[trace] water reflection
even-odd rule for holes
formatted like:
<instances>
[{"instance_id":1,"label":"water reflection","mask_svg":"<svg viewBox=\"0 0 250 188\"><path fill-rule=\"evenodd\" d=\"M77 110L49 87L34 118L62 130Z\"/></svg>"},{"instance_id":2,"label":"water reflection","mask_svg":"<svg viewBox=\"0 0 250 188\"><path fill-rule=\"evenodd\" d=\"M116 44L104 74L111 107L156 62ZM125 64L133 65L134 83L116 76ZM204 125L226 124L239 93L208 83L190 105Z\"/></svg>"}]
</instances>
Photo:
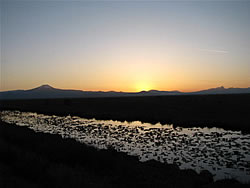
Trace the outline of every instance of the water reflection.
<instances>
[{"instance_id":1,"label":"water reflection","mask_svg":"<svg viewBox=\"0 0 250 188\"><path fill-rule=\"evenodd\" d=\"M103 121L92 119L86 119L74 116L61 117L57 116L50 116L41 114L15 111L2 111L0 115L2 120L9 123L14 123L21 126L27 126L32 129L39 132L45 132L55 134L59 134L63 137L68 137L73 138L81 142L100 148L112 147L119 151L125 152L129 154L138 156L141 161L153 159L163 162L171 163L175 163L182 169L192 168L198 172L204 169L208 170L214 175L214 179L234 178L242 182L250 182L250 134L243 135L240 131L238 132L215 128L184 128L178 127L174 129L171 125L167 125L143 123L136 121L131 123L115 121Z\"/></svg>"}]
</instances>

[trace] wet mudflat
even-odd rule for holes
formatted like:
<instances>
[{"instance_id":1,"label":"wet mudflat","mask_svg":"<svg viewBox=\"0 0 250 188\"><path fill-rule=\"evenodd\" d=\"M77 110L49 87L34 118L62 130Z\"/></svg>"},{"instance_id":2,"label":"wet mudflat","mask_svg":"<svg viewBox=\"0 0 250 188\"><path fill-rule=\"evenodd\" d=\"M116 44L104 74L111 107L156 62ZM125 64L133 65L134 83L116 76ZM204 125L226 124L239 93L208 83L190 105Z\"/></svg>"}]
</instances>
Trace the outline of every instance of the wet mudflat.
<instances>
[{"instance_id":1,"label":"wet mudflat","mask_svg":"<svg viewBox=\"0 0 250 188\"><path fill-rule=\"evenodd\" d=\"M227 178L234 178L244 183L250 181L250 134L243 134L239 131L228 131L216 128L174 128L170 125L165 125L157 124L153 125L139 122L134 122L130 123L115 121L103 121L92 119L86 119L75 116L52 116L34 113L15 111L1 111L1 119L8 123L14 123L21 126L26 126L38 132L43 132L47 133L58 134L65 138L73 138L83 143L100 148L113 148L118 151L126 152L130 155L138 156L140 161L145 161L153 159L157 160L163 163L175 163L182 169L193 169L198 172L202 170L209 170L214 176L215 180Z\"/></svg>"}]
</instances>

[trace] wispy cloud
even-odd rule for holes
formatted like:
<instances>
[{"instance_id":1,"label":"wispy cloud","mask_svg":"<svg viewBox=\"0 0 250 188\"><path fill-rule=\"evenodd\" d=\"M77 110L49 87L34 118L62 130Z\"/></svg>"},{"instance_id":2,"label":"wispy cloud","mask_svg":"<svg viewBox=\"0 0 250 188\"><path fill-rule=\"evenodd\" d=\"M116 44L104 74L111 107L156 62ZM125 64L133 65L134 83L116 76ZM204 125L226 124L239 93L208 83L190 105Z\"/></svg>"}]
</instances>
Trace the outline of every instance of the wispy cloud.
<instances>
[{"instance_id":1,"label":"wispy cloud","mask_svg":"<svg viewBox=\"0 0 250 188\"><path fill-rule=\"evenodd\" d=\"M207 52L216 53L228 53L228 51L224 50L210 49L200 49L198 50Z\"/></svg>"}]
</instances>

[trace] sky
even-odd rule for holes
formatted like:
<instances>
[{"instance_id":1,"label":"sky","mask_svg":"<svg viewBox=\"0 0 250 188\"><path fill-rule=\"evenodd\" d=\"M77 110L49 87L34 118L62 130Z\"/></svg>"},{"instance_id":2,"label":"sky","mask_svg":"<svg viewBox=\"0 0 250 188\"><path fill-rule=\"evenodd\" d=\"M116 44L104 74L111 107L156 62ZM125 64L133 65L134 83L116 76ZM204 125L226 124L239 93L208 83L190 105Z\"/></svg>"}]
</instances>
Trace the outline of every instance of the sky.
<instances>
[{"instance_id":1,"label":"sky","mask_svg":"<svg viewBox=\"0 0 250 188\"><path fill-rule=\"evenodd\" d=\"M192 91L222 86L227 87L250 87L250 1L116 1L72 1L68 0L62 1L39 1L31 0L25 1L1 0L1 82L0 91L23 89L30 89L44 84L48 84L56 88L77 89L91 91L136 91L156 89L161 90L169 90Z\"/></svg>"}]
</instances>

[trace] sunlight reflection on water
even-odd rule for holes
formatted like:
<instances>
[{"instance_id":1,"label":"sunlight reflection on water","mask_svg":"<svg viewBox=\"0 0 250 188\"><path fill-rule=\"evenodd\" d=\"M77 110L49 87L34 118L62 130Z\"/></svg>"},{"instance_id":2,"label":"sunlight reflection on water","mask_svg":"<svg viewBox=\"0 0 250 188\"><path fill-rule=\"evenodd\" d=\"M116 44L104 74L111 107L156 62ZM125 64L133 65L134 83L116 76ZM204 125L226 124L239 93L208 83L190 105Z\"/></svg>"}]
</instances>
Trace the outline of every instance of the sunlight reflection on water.
<instances>
[{"instance_id":1,"label":"sunlight reflection on water","mask_svg":"<svg viewBox=\"0 0 250 188\"><path fill-rule=\"evenodd\" d=\"M193 169L199 172L205 169L210 171L214 176L215 180L227 178L234 178L242 182L250 182L250 134L243 134L239 131L228 131L218 128L183 128L179 127L175 128L171 125L162 125L159 123L153 125L149 123L141 123L140 121L128 122L124 122L108 120L103 120L87 119L74 116L70 116L62 117L53 115L53 116L27 112L11 111L2 111L0 115L2 120L9 123L14 123L21 126L26 126L38 132L44 132L54 134L59 134L64 138L68 137L73 138L81 142L100 148L104 148L112 147L118 151L126 152L130 155L134 155L138 156L140 161L146 161L152 159L162 162L175 163L182 169Z\"/></svg>"}]
</instances>

